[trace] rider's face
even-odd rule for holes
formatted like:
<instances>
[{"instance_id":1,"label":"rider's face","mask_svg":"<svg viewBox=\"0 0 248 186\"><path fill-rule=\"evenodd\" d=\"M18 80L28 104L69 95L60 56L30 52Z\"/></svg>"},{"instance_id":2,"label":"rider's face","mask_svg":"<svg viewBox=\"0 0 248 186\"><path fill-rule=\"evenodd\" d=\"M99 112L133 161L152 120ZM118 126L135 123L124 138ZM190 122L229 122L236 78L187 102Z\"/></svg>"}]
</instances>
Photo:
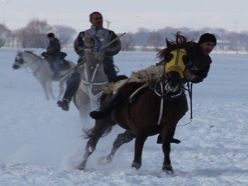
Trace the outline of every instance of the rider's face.
<instances>
[{"instance_id":1,"label":"rider's face","mask_svg":"<svg viewBox=\"0 0 248 186\"><path fill-rule=\"evenodd\" d=\"M98 27L102 27L103 23L103 20L102 15L97 14L93 14L91 17L90 21L92 25Z\"/></svg>"},{"instance_id":2,"label":"rider's face","mask_svg":"<svg viewBox=\"0 0 248 186\"><path fill-rule=\"evenodd\" d=\"M208 41L208 42L201 43L200 46L203 54L205 55L209 55L215 46L215 43L213 42Z\"/></svg>"}]
</instances>

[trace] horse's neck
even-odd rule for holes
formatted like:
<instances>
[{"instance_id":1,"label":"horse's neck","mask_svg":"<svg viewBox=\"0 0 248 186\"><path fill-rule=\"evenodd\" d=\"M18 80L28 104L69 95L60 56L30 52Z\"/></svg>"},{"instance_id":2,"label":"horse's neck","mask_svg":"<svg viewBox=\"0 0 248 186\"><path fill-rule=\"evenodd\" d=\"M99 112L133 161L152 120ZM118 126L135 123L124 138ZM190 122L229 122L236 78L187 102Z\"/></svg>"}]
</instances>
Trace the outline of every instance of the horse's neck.
<instances>
[{"instance_id":1,"label":"horse's neck","mask_svg":"<svg viewBox=\"0 0 248 186\"><path fill-rule=\"evenodd\" d=\"M86 62L84 66L84 68L82 72L81 71L82 75L82 78L87 81L90 82L103 82L107 81L107 77L104 71L103 64L102 62L101 62L97 64L93 67L87 62Z\"/></svg>"},{"instance_id":2,"label":"horse's neck","mask_svg":"<svg viewBox=\"0 0 248 186\"><path fill-rule=\"evenodd\" d=\"M24 57L24 61L26 61L26 62L31 69L36 68L36 67L41 65L44 61L45 60L33 54L27 54L22 57Z\"/></svg>"}]
</instances>

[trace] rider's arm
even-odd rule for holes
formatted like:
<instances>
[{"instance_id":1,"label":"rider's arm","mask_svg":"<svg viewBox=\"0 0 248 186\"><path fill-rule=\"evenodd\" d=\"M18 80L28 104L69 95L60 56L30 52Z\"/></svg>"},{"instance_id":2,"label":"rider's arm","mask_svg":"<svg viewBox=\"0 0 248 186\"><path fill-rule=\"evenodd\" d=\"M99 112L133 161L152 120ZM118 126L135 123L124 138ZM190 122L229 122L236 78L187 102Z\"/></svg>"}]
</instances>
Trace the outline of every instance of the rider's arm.
<instances>
[{"instance_id":1,"label":"rider's arm","mask_svg":"<svg viewBox=\"0 0 248 186\"><path fill-rule=\"evenodd\" d=\"M116 40L116 41L109 46L104 50L106 56L112 56L118 53L121 49L121 43L119 39ZM109 31L110 37L111 38L109 42L110 42L115 39L117 38L117 36L113 31Z\"/></svg>"},{"instance_id":2,"label":"rider's arm","mask_svg":"<svg viewBox=\"0 0 248 186\"><path fill-rule=\"evenodd\" d=\"M83 47L84 49L84 43L83 39L84 35L84 32L80 32L75 41L74 42L74 49L78 55L82 57L83 55L84 57L84 52Z\"/></svg>"},{"instance_id":3,"label":"rider's arm","mask_svg":"<svg viewBox=\"0 0 248 186\"><path fill-rule=\"evenodd\" d=\"M190 81L193 83L197 83L201 82L207 77L210 67L211 66L206 67L206 69L202 70L200 70L192 73L195 75L195 78Z\"/></svg>"}]
</instances>

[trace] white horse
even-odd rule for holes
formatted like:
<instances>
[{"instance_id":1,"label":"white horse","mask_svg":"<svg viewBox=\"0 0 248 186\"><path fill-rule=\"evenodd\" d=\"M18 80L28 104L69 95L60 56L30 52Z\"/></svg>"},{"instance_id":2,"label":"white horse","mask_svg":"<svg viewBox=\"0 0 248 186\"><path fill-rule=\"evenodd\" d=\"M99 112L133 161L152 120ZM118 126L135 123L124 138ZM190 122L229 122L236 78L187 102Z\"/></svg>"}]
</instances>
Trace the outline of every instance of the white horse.
<instances>
[{"instance_id":1,"label":"white horse","mask_svg":"<svg viewBox=\"0 0 248 186\"><path fill-rule=\"evenodd\" d=\"M108 79L107 76L104 71L103 62L103 56L99 56L97 52L93 49L94 47L94 42L93 38L87 38L87 37L83 40L85 40L85 47L87 47L83 49L85 54L84 59L84 63L77 69L80 74L81 79L79 87L73 99L74 103L79 111L82 118L89 117L89 111L98 108L99 104L99 99L103 92L103 89L104 85L108 83Z\"/></svg>"},{"instance_id":2,"label":"white horse","mask_svg":"<svg viewBox=\"0 0 248 186\"><path fill-rule=\"evenodd\" d=\"M18 69L24 67L29 68L37 80L40 82L45 93L46 99L49 100L50 98L55 99L55 97L52 88L52 81L59 81L59 98L61 97L64 91L64 84L66 79L63 78L53 79L54 74L50 67L50 66L47 60L35 54L31 51L24 51L22 52L18 52L15 58L15 61L12 67L14 69ZM75 65L73 62L69 62L69 63L71 67Z\"/></svg>"}]
</instances>

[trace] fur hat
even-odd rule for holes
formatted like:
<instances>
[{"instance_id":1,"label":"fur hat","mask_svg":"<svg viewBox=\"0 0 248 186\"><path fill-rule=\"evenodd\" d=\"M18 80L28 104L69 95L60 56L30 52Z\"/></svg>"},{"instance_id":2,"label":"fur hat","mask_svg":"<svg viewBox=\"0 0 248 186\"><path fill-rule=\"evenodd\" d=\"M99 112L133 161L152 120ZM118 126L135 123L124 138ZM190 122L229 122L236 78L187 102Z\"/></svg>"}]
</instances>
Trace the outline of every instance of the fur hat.
<instances>
[{"instance_id":1,"label":"fur hat","mask_svg":"<svg viewBox=\"0 0 248 186\"><path fill-rule=\"evenodd\" d=\"M200 44L206 42L211 42L215 43L216 46L217 42L216 38L213 34L207 33L204 34L202 34L198 42Z\"/></svg>"},{"instance_id":2,"label":"fur hat","mask_svg":"<svg viewBox=\"0 0 248 186\"><path fill-rule=\"evenodd\" d=\"M48 32L47 37L52 38L56 37L55 36L54 33L49 33Z\"/></svg>"}]
</instances>

